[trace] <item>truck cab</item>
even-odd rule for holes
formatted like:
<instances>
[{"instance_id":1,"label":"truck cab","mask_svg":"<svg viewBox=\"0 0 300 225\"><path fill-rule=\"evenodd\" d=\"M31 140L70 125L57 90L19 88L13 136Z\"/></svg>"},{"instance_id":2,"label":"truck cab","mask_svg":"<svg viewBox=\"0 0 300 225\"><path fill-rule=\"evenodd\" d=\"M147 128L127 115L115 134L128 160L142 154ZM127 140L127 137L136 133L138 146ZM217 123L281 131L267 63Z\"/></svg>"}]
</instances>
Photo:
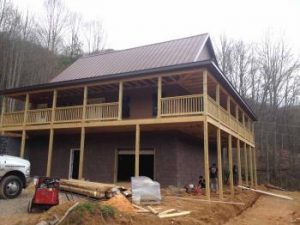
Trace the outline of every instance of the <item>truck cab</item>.
<instances>
[{"instance_id":1,"label":"truck cab","mask_svg":"<svg viewBox=\"0 0 300 225\"><path fill-rule=\"evenodd\" d=\"M22 189L26 188L27 185L29 181L30 175L30 162L27 160L17 157L6 155L0 155L0 198L8 199L15 198L21 194L22 190Z\"/></svg>"}]
</instances>

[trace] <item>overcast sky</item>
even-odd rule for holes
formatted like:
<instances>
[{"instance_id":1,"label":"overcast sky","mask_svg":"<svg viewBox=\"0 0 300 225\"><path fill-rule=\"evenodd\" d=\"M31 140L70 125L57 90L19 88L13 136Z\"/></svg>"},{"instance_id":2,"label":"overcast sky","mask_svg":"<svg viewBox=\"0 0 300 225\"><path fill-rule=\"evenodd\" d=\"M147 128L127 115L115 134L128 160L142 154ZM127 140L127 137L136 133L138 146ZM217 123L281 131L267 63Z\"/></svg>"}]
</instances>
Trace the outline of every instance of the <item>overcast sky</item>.
<instances>
[{"instance_id":1,"label":"overcast sky","mask_svg":"<svg viewBox=\"0 0 300 225\"><path fill-rule=\"evenodd\" d=\"M277 35L282 35L300 56L300 0L188 0L78 0L65 0L67 7L82 14L83 18L88 19L99 19L103 21L105 31L107 38L107 47L118 49L122 49L152 43L209 32L213 39L218 39L220 35L224 33L236 39L240 38L250 41L258 41L262 39L264 33L268 30ZM12 0L23 10L28 10L37 14L41 13L43 6L43 0Z\"/></svg>"}]
</instances>

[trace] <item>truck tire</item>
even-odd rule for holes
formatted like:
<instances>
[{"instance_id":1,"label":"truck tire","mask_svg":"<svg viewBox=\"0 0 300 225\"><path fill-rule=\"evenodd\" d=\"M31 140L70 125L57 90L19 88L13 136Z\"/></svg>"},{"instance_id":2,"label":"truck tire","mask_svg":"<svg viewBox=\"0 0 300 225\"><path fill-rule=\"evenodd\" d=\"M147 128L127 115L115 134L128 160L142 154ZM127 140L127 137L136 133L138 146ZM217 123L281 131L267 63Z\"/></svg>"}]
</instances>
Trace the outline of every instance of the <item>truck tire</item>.
<instances>
[{"instance_id":1,"label":"truck tire","mask_svg":"<svg viewBox=\"0 0 300 225\"><path fill-rule=\"evenodd\" d=\"M16 198L22 192L22 188L23 188L21 179L19 177L12 175L10 176L4 177L3 179L0 183L0 197L5 199L9 199Z\"/></svg>"}]
</instances>

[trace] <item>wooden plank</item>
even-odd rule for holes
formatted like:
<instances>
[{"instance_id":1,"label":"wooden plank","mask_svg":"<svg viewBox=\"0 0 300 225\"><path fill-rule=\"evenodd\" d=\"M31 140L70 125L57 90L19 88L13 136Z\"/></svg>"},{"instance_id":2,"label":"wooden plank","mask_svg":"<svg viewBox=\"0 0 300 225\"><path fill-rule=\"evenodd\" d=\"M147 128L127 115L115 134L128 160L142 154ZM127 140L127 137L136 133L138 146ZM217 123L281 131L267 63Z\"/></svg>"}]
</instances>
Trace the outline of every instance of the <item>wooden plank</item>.
<instances>
[{"instance_id":1,"label":"wooden plank","mask_svg":"<svg viewBox=\"0 0 300 225\"><path fill-rule=\"evenodd\" d=\"M173 212L178 211L175 209L170 209L163 211L158 214L160 215L167 214Z\"/></svg>"},{"instance_id":2,"label":"wooden plank","mask_svg":"<svg viewBox=\"0 0 300 225\"><path fill-rule=\"evenodd\" d=\"M182 216L187 215L191 213L190 211L184 211L182 212L174 213L158 215L159 218L169 218Z\"/></svg>"},{"instance_id":3,"label":"wooden plank","mask_svg":"<svg viewBox=\"0 0 300 225\"><path fill-rule=\"evenodd\" d=\"M57 102L57 92L56 88L53 92L52 106L51 117L51 124L53 124L55 120L55 113Z\"/></svg>"},{"instance_id":4,"label":"wooden plank","mask_svg":"<svg viewBox=\"0 0 300 225\"><path fill-rule=\"evenodd\" d=\"M29 93L27 93L26 96L25 104L24 115L23 123L23 127L25 127L27 119L27 115L29 106Z\"/></svg>"},{"instance_id":5,"label":"wooden plank","mask_svg":"<svg viewBox=\"0 0 300 225\"><path fill-rule=\"evenodd\" d=\"M82 116L82 120L85 121L86 119L86 112L88 97L88 87L86 84L84 87L83 102L83 107Z\"/></svg>"},{"instance_id":6,"label":"wooden plank","mask_svg":"<svg viewBox=\"0 0 300 225\"><path fill-rule=\"evenodd\" d=\"M153 214L157 215L159 212L150 206L147 206L147 209L151 211Z\"/></svg>"},{"instance_id":7,"label":"wooden plank","mask_svg":"<svg viewBox=\"0 0 300 225\"><path fill-rule=\"evenodd\" d=\"M194 198L178 197L172 196L171 198L182 200L189 201L201 202L222 204L226 204L239 205L245 205L245 203L241 202L226 201L210 200L202 199Z\"/></svg>"},{"instance_id":8,"label":"wooden plank","mask_svg":"<svg viewBox=\"0 0 300 225\"><path fill-rule=\"evenodd\" d=\"M79 173L78 177L79 179L83 179L83 174L84 158L84 153L85 147L84 149L85 141L85 127L82 127L81 130L80 148L80 152L79 165Z\"/></svg>"},{"instance_id":9,"label":"wooden plank","mask_svg":"<svg viewBox=\"0 0 300 225\"><path fill-rule=\"evenodd\" d=\"M205 181L206 186L205 190L207 199L210 199L210 185L209 168L209 154L208 137L208 123L206 119L205 118L203 128L204 128L203 132L204 148L204 165L205 179L206 183Z\"/></svg>"},{"instance_id":10,"label":"wooden plank","mask_svg":"<svg viewBox=\"0 0 300 225\"><path fill-rule=\"evenodd\" d=\"M234 195L234 190L233 173L233 167L232 150L232 137L229 133L228 138L228 149L229 165L229 173L230 189L231 195Z\"/></svg>"},{"instance_id":11,"label":"wooden plank","mask_svg":"<svg viewBox=\"0 0 300 225\"><path fill-rule=\"evenodd\" d=\"M205 115L206 114L207 114L208 109L207 111L208 100L207 95L208 95L207 90L207 72L208 74L207 70L204 70L203 73L203 99L204 111L203 109Z\"/></svg>"},{"instance_id":12,"label":"wooden plank","mask_svg":"<svg viewBox=\"0 0 300 225\"><path fill-rule=\"evenodd\" d=\"M218 178L219 194L219 198L222 199L223 199L223 179L222 160L221 143L221 132L220 128L217 128L217 150L218 166Z\"/></svg>"},{"instance_id":13,"label":"wooden plank","mask_svg":"<svg viewBox=\"0 0 300 225\"><path fill-rule=\"evenodd\" d=\"M24 128L22 131L21 145L20 150L20 157L23 158L24 158L25 148L26 136L26 132Z\"/></svg>"},{"instance_id":14,"label":"wooden plank","mask_svg":"<svg viewBox=\"0 0 300 225\"><path fill-rule=\"evenodd\" d=\"M162 77L160 76L158 77L157 90L157 117L160 117L161 115L161 107L162 91Z\"/></svg>"},{"instance_id":15,"label":"wooden plank","mask_svg":"<svg viewBox=\"0 0 300 225\"><path fill-rule=\"evenodd\" d=\"M139 176L139 172L140 156L140 125L138 124L136 124L135 137L135 177L138 177Z\"/></svg>"},{"instance_id":16,"label":"wooden plank","mask_svg":"<svg viewBox=\"0 0 300 225\"><path fill-rule=\"evenodd\" d=\"M258 193L267 195L276 197L289 200L293 200L293 198L288 196L277 194L276 194L269 192L256 189L249 188L244 186L240 186L240 184L238 187L246 190L250 190Z\"/></svg>"},{"instance_id":17,"label":"wooden plank","mask_svg":"<svg viewBox=\"0 0 300 225\"><path fill-rule=\"evenodd\" d=\"M248 161L247 157L248 159L247 152L247 147L245 142L244 145L244 154L245 168L245 180L246 186L250 185L248 183Z\"/></svg>"},{"instance_id":18,"label":"wooden plank","mask_svg":"<svg viewBox=\"0 0 300 225\"><path fill-rule=\"evenodd\" d=\"M48 150L47 166L46 175L47 176L49 177L51 175L52 161L53 146L54 134L54 129L50 129L49 137Z\"/></svg>"},{"instance_id":19,"label":"wooden plank","mask_svg":"<svg viewBox=\"0 0 300 225\"><path fill-rule=\"evenodd\" d=\"M238 169L238 184L241 185L242 185L242 178L241 165L241 161L240 146L240 141L241 140L237 139L237 144L236 142L237 146L237 153Z\"/></svg>"},{"instance_id":20,"label":"wooden plank","mask_svg":"<svg viewBox=\"0 0 300 225\"><path fill-rule=\"evenodd\" d=\"M118 108L118 120L122 120L122 113L123 97L123 81L120 81L119 84L119 94L118 105L119 103Z\"/></svg>"}]
</instances>

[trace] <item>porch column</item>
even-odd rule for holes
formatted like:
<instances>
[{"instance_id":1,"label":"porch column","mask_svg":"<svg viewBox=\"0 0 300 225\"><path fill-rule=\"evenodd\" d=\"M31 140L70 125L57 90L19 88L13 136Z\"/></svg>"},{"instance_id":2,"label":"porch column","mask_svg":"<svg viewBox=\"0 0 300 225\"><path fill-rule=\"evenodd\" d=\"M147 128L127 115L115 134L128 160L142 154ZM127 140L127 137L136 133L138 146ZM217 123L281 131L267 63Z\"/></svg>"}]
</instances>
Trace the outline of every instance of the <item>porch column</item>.
<instances>
[{"instance_id":1,"label":"porch column","mask_svg":"<svg viewBox=\"0 0 300 225\"><path fill-rule=\"evenodd\" d=\"M249 153L250 167L250 176L251 186L253 187L254 184L253 179L253 166L252 153L252 149L250 145L249 147Z\"/></svg>"},{"instance_id":2,"label":"porch column","mask_svg":"<svg viewBox=\"0 0 300 225\"><path fill-rule=\"evenodd\" d=\"M242 180L241 165L241 161L240 146L240 141L237 137L237 152L238 168L238 184L241 185L242 185Z\"/></svg>"},{"instance_id":3,"label":"porch column","mask_svg":"<svg viewBox=\"0 0 300 225\"><path fill-rule=\"evenodd\" d=\"M88 88L85 84L84 88L83 103L82 119L82 121L85 121L86 119L86 109L88 97Z\"/></svg>"},{"instance_id":4,"label":"porch column","mask_svg":"<svg viewBox=\"0 0 300 225\"><path fill-rule=\"evenodd\" d=\"M47 166L46 176L49 177L51 174L52 161L53 145L54 133L54 129L52 128L51 127L49 136L48 151Z\"/></svg>"},{"instance_id":5,"label":"porch column","mask_svg":"<svg viewBox=\"0 0 300 225\"><path fill-rule=\"evenodd\" d=\"M22 131L21 143L20 150L20 157L23 158L24 158L25 149L26 135L26 131L24 128Z\"/></svg>"},{"instance_id":6,"label":"porch column","mask_svg":"<svg viewBox=\"0 0 300 225\"><path fill-rule=\"evenodd\" d=\"M206 116L208 109L207 111L208 103L207 88L207 70L204 70L203 73L203 107L204 105L203 110L203 111Z\"/></svg>"},{"instance_id":7,"label":"porch column","mask_svg":"<svg viewBox=\"0 0 300 225\"><path fill-rule=\"evenodd\" d=\"M79 180L83 179L83 174L84 158L84 153L85 147L84 149L85 141L85 127L82 127L81 130L80 148L80 152L79 165L79 171L78 178Z\"/></svg>"},{"instance_id":8,"label":"porch column","mask_svg":"<svg viewBox=\"0 0 300 225\"><path fill-rule=\"evenodd\" d=\"M232 137L229 133L228 136L228 149L229 165L229 175L230 187L231 195L234 195L234 190L233 173L233 169L232 152Z\"/></svg>"},{"instance_id":9,"label":"porch column","mask_svg":"<svg viewBox=\"0 0 300 225\"><path fill-rule=\"evenodd\" d=\"M6 110L6 98L4 95L2 98L1 113L1 122L0 126L3 126L3 117Z\"/></svg>"},{"instance_id":10,"label":"porch column","mask_svg":"<svg viewBox=\"0 0 300 225\"><path fill-rule=\"evenodd\" d=\"M122 110L123 106L122 108L123 102L123 81L120 81L119 84L119 95L118 99L119 97L118 102L118 120L122 120Z\"/></svg>"},{"instance_id":11,"label":"porch column","mask_svg":"<svg viewBox=\"0 0 300 225\"><path fill-rule=\"evenodd\" d=\"M220 128L217 128L217 149L218 165L218 179L219 193L219 197L222 201L223 197L223 181L222 172L223 174L222 167L222 160L221 143L221 132Z\"/></svg>"},{"instance_id":12,"label":"porch column","mask_svg":"<svg viewBox=\"0 0 300 225\"><path fill-rule=\"evenodd\" d=\"M231 111L230 106L230 97L228 94L227 101L227 110L230 116Z\"/></svg>"},{"instance_id":13,"label":"porch column","mask_svg":"<svg viewBox=\"0 0 300 225\"><path fill-rule=\"evenodd\" d=\"M248 159L247 154L247 150L246 143L244 143L244 154L245 168L245 178L246 186L248 186L248 162L247 157Z\"/></svg>"},{"instance_id":14,"label":"porch column","mask_svg":"<svg viewBox=\"0 0 300 225\"><path fill-rule=\"evenodd\" d=\"M204 143L204 172L205 172L206 196L209 201L210 198L210 184L209 167L209 156L208 135L208 123L206 118L205 118L203 123L204 123L203 137Z\"/></svg>"},{"instance_id":15,"label":"porch column","mask_svg":"<svg viewBox=\"0 0 300 225\"><path fill-rule=\"evenodd\" d=\"M253 155L254 169L254 185L256 188L257 184L257 174L256 159L256 148L253 148Z\"/></svg>"},{"instance_id":16,"label":"porch column","mask_svg":"<svg viewBox=\"0 0 300 225\"><path fill-rule=\"evenodd\" d=\"M162 77L160 77L162 76L158 77L158 81L157 86L158 86L157 93L157 117L161 117L161 105L162 89Z\"/></svg>"},{"instance_id":17,"label":"porch column","mask_svg":"<svg viewBox=\"0 0 300 225\"><path fill-rule=\"evenodd\" d=\"M140 125L138 124L136 124L135 137L135 177L138 177L139 176L139 172L140 156Z\"/></svg>"},{"instance_id":18,"label":"porch column","mask_svg":"<svg viewBox=\"0 0 300 225\"><path fill-rule=\"evenodd\" d=\"M54 90L53 93L52 105L51 120L51 124L53 124L55 120L55 112L57 101L57 90Z\"/></svg>"},{"instance_id":19,"label":"porch column","mask_svg":"<svg viewBox=\"0 0 300 225\"><path fill-rule=\"evenodd\" d=\"M26 125L27 117L27 116L29 105L29 95L27 92L26 96L25 105L24 115L23 122L23 130L25 125Z\"/></svg>"}]
</instances>

